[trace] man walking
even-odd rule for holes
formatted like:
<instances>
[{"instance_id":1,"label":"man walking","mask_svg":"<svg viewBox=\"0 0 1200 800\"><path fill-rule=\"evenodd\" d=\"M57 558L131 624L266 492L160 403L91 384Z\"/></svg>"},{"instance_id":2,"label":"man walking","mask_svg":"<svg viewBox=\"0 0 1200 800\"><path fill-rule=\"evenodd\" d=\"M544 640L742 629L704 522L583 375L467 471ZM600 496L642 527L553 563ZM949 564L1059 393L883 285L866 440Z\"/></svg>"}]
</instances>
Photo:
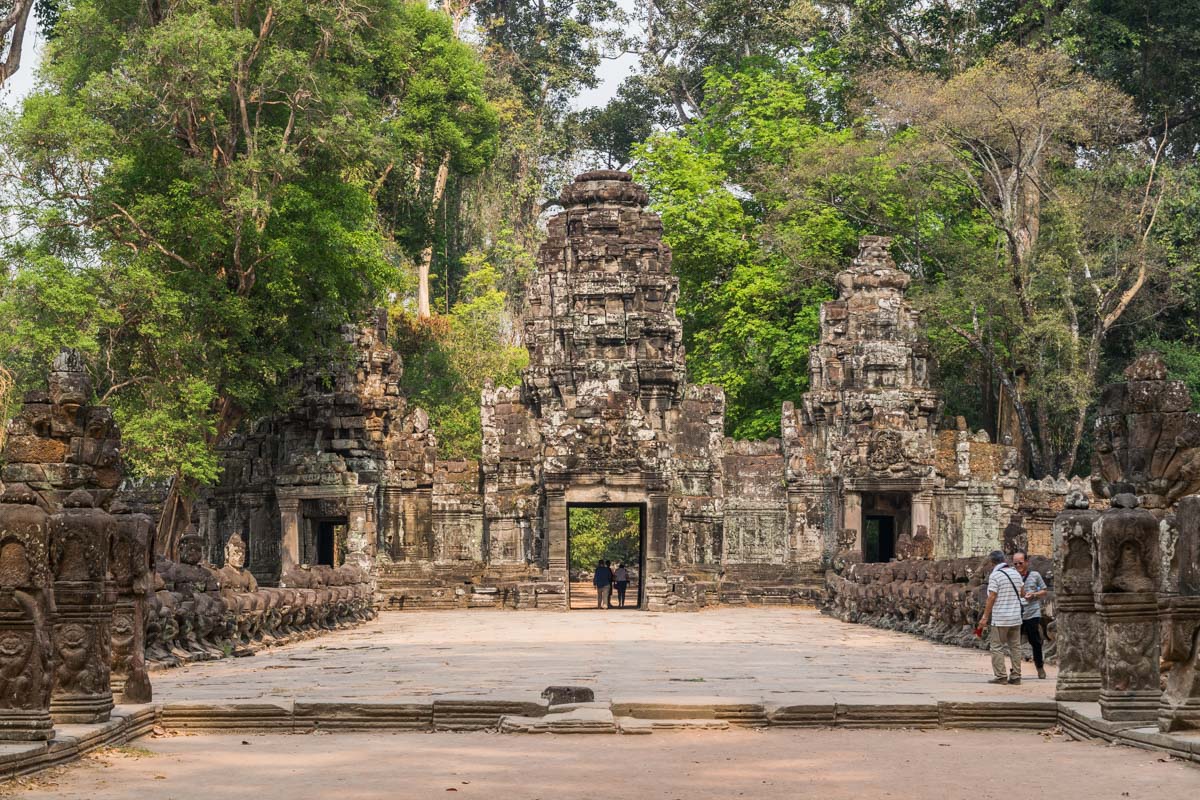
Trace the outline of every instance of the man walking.
<instances>
[{"instance_id":1,"label":"man walking","mask_svg":"<svg viewBox=\"0 0 1200 800\"><path fill-rule=\"evenodd\" d=\"M611 607L611 595L612 573L604 560L600 560L594 574L593 583L597 591L597 608L604 608L606 603Z\"/></svg>"},{"instance_id":2,"label":"man walking","mask_svg":"<svg viewBox=\"0 0 1200 800\"><path fill-rule=\"evenodd\" d=\"M990 624L989 641L994 677L989 683L1017 685L1021 681L1021 659L1020 636L1022 620L1022 577L1016 570L1007 565L1003 552L997 550L988 555L993 568L988 580L988 595L984 612L979 624L981 628ZM1011 663L1011 672L1005 673L1005 655L1006 651Z\"/></svg>"},{"instance_id":3,"label":"man walking","mask_svg":"<svg viewBox=\"0 0 1200 800\"><path fill-rule=\"evenodd\" d=\"M1021 550L1013 553L1013 566L1023 578L1024 597L1026 601L1022 613L1022 630L1030 644L1038 677L1042 680L1046 678L1044 666L1041 632L1042 599L1048 595L1048 587L1039 572L1030 569L1027 554Z\"/></svg>"}]
</instances>

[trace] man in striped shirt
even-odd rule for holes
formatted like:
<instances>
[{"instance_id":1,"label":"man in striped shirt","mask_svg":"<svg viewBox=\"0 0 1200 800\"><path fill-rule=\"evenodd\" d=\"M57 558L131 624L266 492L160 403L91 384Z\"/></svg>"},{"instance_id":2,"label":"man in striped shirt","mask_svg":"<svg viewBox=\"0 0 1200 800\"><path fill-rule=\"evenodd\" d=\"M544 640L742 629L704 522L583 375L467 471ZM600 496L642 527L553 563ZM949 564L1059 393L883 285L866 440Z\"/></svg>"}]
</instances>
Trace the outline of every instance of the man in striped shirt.
<instances>
[{"instance_id":1,"label":"man in striped shirt","mask_svg":"<svg viewBox=\"0 0 1200 800\"><path fill-rule=\"evenodd\" d=\"M1024 579L1016 570L1007 565L1003 552L996 550L988 556L993 566L988 583L988 596L980 627L990 625L989 640L994 677L989 683L1019 685L1021 678L1021 634ZM1011 664L1011 672L1005 673L1005 655L1006 651Z\"/></svg>"}]
</instances>

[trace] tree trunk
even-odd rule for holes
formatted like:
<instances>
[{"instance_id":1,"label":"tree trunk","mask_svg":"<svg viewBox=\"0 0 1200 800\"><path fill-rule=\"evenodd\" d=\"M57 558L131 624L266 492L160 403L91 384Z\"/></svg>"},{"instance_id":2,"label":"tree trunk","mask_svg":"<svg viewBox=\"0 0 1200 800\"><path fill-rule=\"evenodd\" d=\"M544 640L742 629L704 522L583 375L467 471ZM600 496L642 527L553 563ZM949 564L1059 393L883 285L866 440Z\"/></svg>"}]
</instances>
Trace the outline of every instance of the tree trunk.
<instances>
[{"instance_id":1,"label":"tree trunk","mask_svg":"<svg viewBox=\"0 0 1200 800\"><path fill-rule=\"evenodd\" d=\"M436 218L436 212L442 202L448 179L450 152L445 152L436 174L428 215L428 225L429 231L426 245L422 250L418 267L418 319L427 319L431 318L430 297L430 274L433 251L433 231Z\"/></svg>"},{"instance_id":2,"label":"tree trunk","mask_svg":"<svg viewBox=\"0 0 1200 800\"><path fill-rule=\"evenodd\" d=\"M191 521L192 510L195 494L199 487L194 481L187 481L177 474L173 479L162 509L155 535L155 554L173 560L177 560L180 539Z\"/></svg>"},{"instance_id":3,"label":"tree trunk","mask_svg":"<svg viewBox=\"0 0 1200 800\"><path fill-rule=\"evenodd\" d=\"M175 474L161 511L155 534L154 553L176 561L180 539L190 524L194 502L202 486L198 481ZM243 414L228 397L220 397L215 404L216 427L214 432L207 440L210 449L225 439L241 421Z\"/></svg>"},{"instance_id":4,"label":"tree trunk","mask_svg":"<svg viewBox=\"0 0 1200 800\"><path fill-rule=\"evenodd\" d=\"M431 318L430 295L430 273L433 249L432 241L422 249L418 266L418 319L427 319Z\"/></svg>"}]
</instances>

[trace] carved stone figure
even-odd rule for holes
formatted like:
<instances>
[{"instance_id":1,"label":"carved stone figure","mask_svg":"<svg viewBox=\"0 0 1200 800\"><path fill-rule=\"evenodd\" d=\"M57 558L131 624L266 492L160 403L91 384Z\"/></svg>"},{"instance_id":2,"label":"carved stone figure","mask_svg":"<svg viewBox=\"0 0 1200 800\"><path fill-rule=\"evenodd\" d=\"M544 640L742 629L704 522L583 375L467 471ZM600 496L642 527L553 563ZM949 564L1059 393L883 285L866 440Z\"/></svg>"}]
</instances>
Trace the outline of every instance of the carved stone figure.
<instances>
[{"instance_id":1,"label":"carved stone figure","mask_svg":"<svg viewBox=\"0 0 1200 800\"><path fill-rule=\"evenodd\" d=\"M892 430L881 430L872 434L868 445L868 463L871 468L880 471L888 470L893 464L897 464L903 461L903 443L899 433Z\"/></svg>"},{"instance_id":2,"label":"carved stone figure","mask_svg":"<svg viewBox=\"0 0 1200 800\"><path fill-rule=\"evenodd\" d=\"M1158 713L1159 729L1165 732L1200 729L1200 495L1192 495L1181 500L1176 509L1178 536L1175 548L1175 561L1178 584L1174 587L1175 593L1165 597L1162 606L1162 657L1167 669L1166 683Z\"/></svg>"},{"instance_id":3,"label":"carved stone figure","mask_svg":"<svg viewBox=\"0 0 1200 800\"><path fill-rule=\"evenodd\" d=\"M1053 529L1055 561L1055 597L1058 667L1056 699L1064 701L1098 701L1101 687L1100 673L1104 652L1104 638L1094 599L1094 584L1096 579L1095 524L1100 512L1088 508L1088 499L1080 493L1067 499L1069 507L1056 517Z\"/></svg>"},{"instance_id":4,"label":"carved stone figure","mask_svg":"<svg viewBox=\"0 0 1200 800\"><path fill-rule=\"evenodd\" d=\"M1093 486L1105 498L1127 490L1137 494L1143 506L1153 511L1164 510L1186 495L1200 492L1200 414L1190 412L1190 395L1183 381L1168 380L1166 367L1158 353L1147 353L1134 361L1125 372L1126 382L1107 385L1101 394L1095 429L1095 454L1093 464Z\"/></svg>"},{"instance_id":5,"label":"carved stone figure","mask_svg":"<svg viewBox=\"0 0 1200 800\"><path fill-rule=\"evenodd\" d=\"M149 703L153 697L145 660L147 599L153 588L152 571L153 522L147 515L123 513L126 509L121 506L114 506L115 531L109 561L110 570L115 586L115 600L112 625L112 659L111 686L119 702L130 704Z\"/></svg>"},{"instance_id":6,"label":"carved stone figure","mask_svg":"<svg viewBox=\"0 0 1200 800\"><path fill-rule=\"evenodd\" d=\"M220 597L219 581L215 572L203 564L203 541L193 526L189 526L181 537L179 545L180 563L175 565L175 589L180 594L179 615L185 648L195 659L220 658L223 654L222 644L218 638L223 628L225 607Z\"/></svg>"},{"instance_id":7,"label":"carved stone figure","mask_svg":"<svg viewBox=\"0 0 1200 800\"><path fill-rule=\"evenodd\" d=\"M1160 647L1158 614L1159 562L1159 524L1153 514L1138 507L1138 499L1132 494L1118 494L1113 500L1113 507L1100 514L1094 525L1097 553L1097 568L1094 586L1098 611L1104 634L1104 649L1099 700L1103 717L1109 721L1155 720L1160 700L1159 672Z\"/></svg>"},{"instance_id":8,"label":"carved stone figure","mask_svg":"<svg viewBox=\"0 0 1200 800\"><path fill-rule=\"evenodd\" d=\"M111 628L114 600L113 586L108 579L108 558L115 526L112 516L93 506L92 496L84 490L76 490L66 497L63 510L50 518L50 562L54 577L54 594L57 612L53 636L57 665L55 685L50 706L52 716L58 723L94 723L107 721L113 705L111 686Z\"/></svg>"},{"instance_id":9,"label":"carved stone figure","mask_svg":"<svg viewBox=\"0 0 1200 800\"><path fill-rule=\"evenodd\" d=\"M54 678L51 630L54 623L54 608L48 559L48 517L36 504L35 495L26 486L9 486L0 499L0 740L33 741L53 739L53 724L50 714L50 696Z\"/></svg>"}]
</instances>

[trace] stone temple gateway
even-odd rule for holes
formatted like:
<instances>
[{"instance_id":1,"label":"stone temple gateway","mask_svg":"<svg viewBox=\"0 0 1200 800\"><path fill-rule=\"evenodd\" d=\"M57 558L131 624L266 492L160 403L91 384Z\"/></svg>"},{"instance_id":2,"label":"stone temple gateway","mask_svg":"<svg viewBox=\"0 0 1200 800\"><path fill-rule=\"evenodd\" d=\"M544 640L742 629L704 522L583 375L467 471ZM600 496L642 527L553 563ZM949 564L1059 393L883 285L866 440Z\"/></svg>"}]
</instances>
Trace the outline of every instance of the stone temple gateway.
<instances>
[{"instance_id":1,"label":"stone temple gateway","mask_svg":"<svg viewBox=\"0 0 1200 800\"><path fill-rule=\"evenodd\" d=\"M199 526L216 564L234 533L249 544L249 569L267 586L293 565L349 562L372 570L381 604L395 608L507 607L564 609L568 606L568 508L578 505L637 506L644 525L640 604L649 609L694 609L710 603L808 603L821 593L824 571L832 564L897 557L952 558L1020 545L1049 555L1051 525L1067 488L1021 481L1016 450L958 425L944 430L916 313L903 296L910 278L892 263L884 237L866 237L854 263L837 277L837 297L821 308L821 339L810 355L811 391L783 407L780 438L742 442L724 436L724 394L719 387L688 384L670 252L644 190L619 171L583 173L561 193L564 210L551 220L530 290L524 337L531 359L519 386L484 388L482 461L440 461L427 415L400 396L400 358L387 344L386 320L345 331L348 362L297 376L301 399L292 410L224 443L223 481L200 502Z\"/></svg>"}]
</instances>

